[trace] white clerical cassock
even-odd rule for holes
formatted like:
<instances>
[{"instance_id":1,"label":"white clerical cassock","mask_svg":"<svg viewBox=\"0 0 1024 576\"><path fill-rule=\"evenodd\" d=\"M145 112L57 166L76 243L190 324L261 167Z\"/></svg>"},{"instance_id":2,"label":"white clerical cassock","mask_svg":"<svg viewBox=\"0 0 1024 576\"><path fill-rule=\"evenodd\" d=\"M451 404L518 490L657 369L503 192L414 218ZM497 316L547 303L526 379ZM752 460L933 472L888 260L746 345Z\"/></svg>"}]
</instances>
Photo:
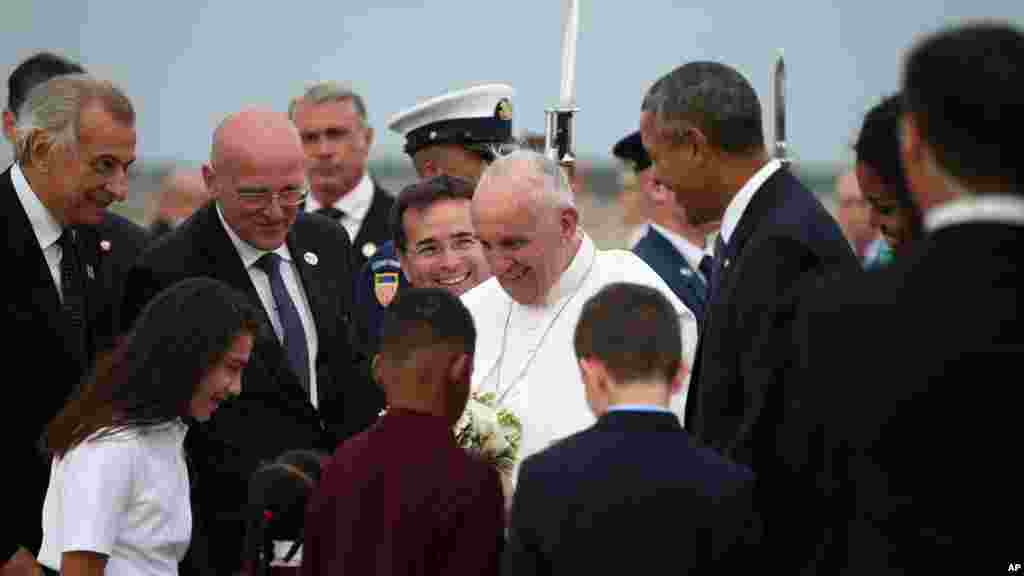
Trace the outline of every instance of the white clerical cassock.
<instances>
[{"instance_id":1,"label":"white clerical cassock","mask_svg":"<svg viewBox=\"0 0 1024 576\"><path fill-rule=\"evenodd\" d=\"M582 243L572 262L549 293L543 306L524 306L513 301L493 277L462 296L463 301L473 315L477 336L472 382L474 391L496 393L500 403L518 415L524 427L518 462L556 441L586 428L596 421L587 404L573 345L573 336L584 302L606 285L617 282L627 282L650 286L660 291L675 307L681 322L683 338L683 359L690 367L696 349L697 327L694 315L674 294L657 273L631 252L620 250L601 251L596 249L591 239L582 232ZM685 390L672 401L672 410L682 419L686 397ZM518 463L511 478L516 479Z\"/></svg>"}]
</instances>

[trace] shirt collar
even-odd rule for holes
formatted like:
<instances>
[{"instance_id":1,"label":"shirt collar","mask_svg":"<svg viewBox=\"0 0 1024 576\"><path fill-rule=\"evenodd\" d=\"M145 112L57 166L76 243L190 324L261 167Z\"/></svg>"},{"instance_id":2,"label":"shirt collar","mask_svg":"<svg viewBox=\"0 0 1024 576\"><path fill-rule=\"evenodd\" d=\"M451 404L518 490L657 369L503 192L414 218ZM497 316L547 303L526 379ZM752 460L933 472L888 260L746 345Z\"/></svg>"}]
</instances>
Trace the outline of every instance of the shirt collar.
<instances>
[{"instance_id":1,"label":"shirt collar","mask_svg":"<svg viewBox=\"0 0 1024 576\"><path fill-rule=\"evenodd\" d=\"M545 301L545 305L551 305L576 293L591 267L596 257L596 249L592 241L587 234L580 229L581 243L569 266L549 292Z\"/></svg>"},{"instance_id":2,"label":"shirt collar","mask_svg":"<svg viewBox=\"0 0 1024 576\"><path fill-rule=\"evenodd\" d=\"M607 412L627 411L642 412L660 412L672 414L671 410L661 406L649 404L631 404L626 403L622 404L612 405L607 408Z\"/></svg>"},{"instance_id":3,"label":"shirt collar","mask_svg":"<svg viewBox=\"0 0 1024 576\"><path fill-rule=\"evenodd\" d=\"M653 222L649 224L667 239L684 258L690 266L692 270L699 270L699 264L706 252L705 247L697 246L684 237Z\"/></svg>"},{"instance_id":4,"label":"shirt collar","mask_svg":"<svg viewBox=\"0 0 1024 576\"><path fill-rule=\"evenodd\" d=\"M332 206L345 214L345 219L351 219L360 222L365 219L372 203L374 186L368 170L364 170L363 176L358 184L349 192L341 196ZM306 203L306 212L313 212L323 207L314 196L310 195Z\"/></svg>"},{"instance_id":5,"label":"shirt collar","mask_svg":"<svg viewBox=\"0 0 1024 576\"><path fill-rule=\"evenodd\" d=\"M1024 225L1024 198L1012 195L980 195L966 197L935 207L925 215L925 227L930 233L939 229L969 222L981 222L1017 225Z\"/></svg>"},{"instance_id":6,"label":"shirt collar","mask_svg":"<svg viewBox=\"0 0 1024 576\"><path fill-rule=\"evenodd\" d=\"M46 250L57 241L63 232L63 228L41 201L31 188L19 166L15 163L11 167L10 176L20 202L27 215L38 242L42 250Z\"/></svg>"},{"instance_id":7,"label":"shirt collar","mask_svg":"<svg viewBox=\"0 0 1024 576\"><path fill-rule=\"evenodd\" d=\"M269 251L261 250L253 246L240 238L226 221L223 216L219 202L216 206L217 213L221 223L240 257L246 270L253 266L257 260ZM286 242L272 252L277 254L286 261L291 262L292 258Z\"/></svg>"},{"instance_id":8,"label":"shirt collar","mask_svg":"<svg viewBox=\"0 0 1024 576\"><path fill-rule=\"evenodd\" d=\"M744 185L731 200L725 211L722 222L720 234L724 242L728 244L735 229L756 192L782 165L780 159L772 159L760 168Z\"/></svg>"}]
</instances>

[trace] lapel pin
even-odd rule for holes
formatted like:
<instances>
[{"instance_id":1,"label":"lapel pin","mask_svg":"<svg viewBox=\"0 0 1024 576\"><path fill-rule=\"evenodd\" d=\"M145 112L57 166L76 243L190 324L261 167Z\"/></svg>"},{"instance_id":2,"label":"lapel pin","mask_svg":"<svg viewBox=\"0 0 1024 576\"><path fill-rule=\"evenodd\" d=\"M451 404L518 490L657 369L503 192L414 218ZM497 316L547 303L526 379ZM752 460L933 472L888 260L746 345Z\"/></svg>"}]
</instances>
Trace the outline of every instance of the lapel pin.
<instances>
[{"instance_id":1,"label":"lapel pin","mask_svg":"<svg viewBox=\"0 0 1024 576\"><path fill-rule=\"evenodd\" d=\"M87 264L86 267L86 271L87 275L90 280L94 280L95 279L95 275L93 267L91 264Z\"/></svg>"},{"instance_id":2,"label":"lapel pin","mask_svg":"<svg viewBox=\"0 0 1024 576\"><path fill-rule=\"evenodd\" d=\"M315 253L311 252L306 252L304 255L305 262L312 266L316 266L318 263L318 257Z\"/></svg>"},{"instance_id":3,"label":"lapel pin","mask_svg":"<svg viewBox=\"0 0 1024 576\"><path fill-rule=\"evenodd\" d=\"M724 262L724 267L727 268L730 266L731 261L728 259L727 258Z\"/></svg>"},{"instance_id":4,"label":"lapel pin","mask_svg":"<svg viewBox=\"0 0 1024 576\"><path fill-rule=\"evenodd\" d=\"M376 253L377 249L376 245L372 242L368 242L363 245L361 250L364 257L369 258L373 256Z\"/></svg>"},{"instance_id":5,"label":"lapel pin","mask_svg":"<svg viewBox=\"0 0 1024 576\"><path fill-rule=\"evenodd\" d=\"M101 250L104 252L109 252L111 248L111 242L108 240L101 240L99 245Z\"/></svg>"}]
</instances>

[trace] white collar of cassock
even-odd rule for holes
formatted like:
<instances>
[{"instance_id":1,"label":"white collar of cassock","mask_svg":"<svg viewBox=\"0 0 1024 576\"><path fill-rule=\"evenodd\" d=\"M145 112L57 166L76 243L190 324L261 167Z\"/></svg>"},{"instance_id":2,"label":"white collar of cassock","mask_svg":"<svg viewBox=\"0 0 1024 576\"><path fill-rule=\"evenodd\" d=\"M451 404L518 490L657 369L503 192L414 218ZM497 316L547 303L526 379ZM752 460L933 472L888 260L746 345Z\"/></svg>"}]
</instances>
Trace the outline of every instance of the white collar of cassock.
<instances>
[{"instance_id":1,"label":"white collar of cassock","mask_svg":"<svg viewBox=\"0 0 1024 576\"><path fill-rule=\"evenodd\" d=\"M593 242L582 229L578 231L581 237L581 243L569 266L552 288L545 299L544 306L552 306L566 298L570 297L577 292L596 258L596 248Z\"/></svg>"}]
</instances>

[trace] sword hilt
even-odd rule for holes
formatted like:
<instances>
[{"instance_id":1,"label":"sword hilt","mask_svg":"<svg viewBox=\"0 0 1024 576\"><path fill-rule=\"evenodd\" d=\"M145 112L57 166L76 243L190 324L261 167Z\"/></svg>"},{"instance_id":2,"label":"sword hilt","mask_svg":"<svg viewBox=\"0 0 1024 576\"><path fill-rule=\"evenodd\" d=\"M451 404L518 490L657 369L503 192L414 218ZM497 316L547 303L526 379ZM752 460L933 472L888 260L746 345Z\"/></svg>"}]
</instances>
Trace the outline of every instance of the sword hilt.
<instances>
[{"instance_id":1,"label":"sword hilt","mask_svg":"<svg viewBox=\"0 0 1024 576\"><path fill-rule=\"evenodd\" d=\"M560 106L546 110L545 133L545 155L565 167L571 167L576 163L575 145L575 114L579 109L575 107Z\"/></svg>"}]
</instances>

